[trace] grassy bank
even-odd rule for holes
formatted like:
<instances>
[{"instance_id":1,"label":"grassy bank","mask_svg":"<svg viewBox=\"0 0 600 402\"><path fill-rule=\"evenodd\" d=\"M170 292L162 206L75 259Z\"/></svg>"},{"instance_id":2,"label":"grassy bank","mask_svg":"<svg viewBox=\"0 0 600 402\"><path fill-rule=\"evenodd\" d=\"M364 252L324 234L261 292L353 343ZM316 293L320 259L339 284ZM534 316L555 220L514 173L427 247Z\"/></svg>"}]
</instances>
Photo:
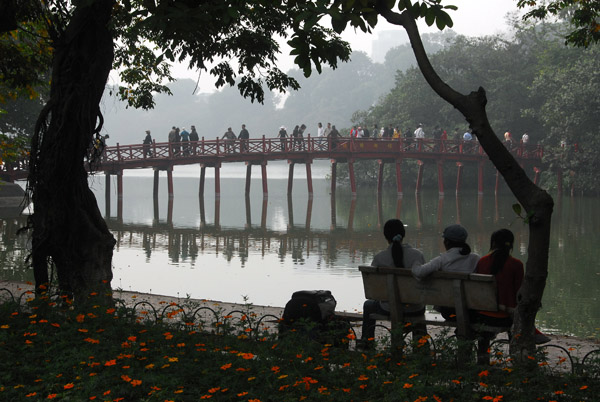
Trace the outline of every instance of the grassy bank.
<instances>
[{"instance_id":1,"label":"grassy bank","mask_svg":"<svg viewBox=\"0 0 600 402\"><path fill-rule=\"evenodd\" d=\"M385 351L357 352L346 346L353 338L352 332L344 332L339 338L341 346L323 345L294 334L279 340L267 322L254 315L250 305L233 315L199 309L190 302L179 305L120 307L109 307L94 303L93 298L84 311L74 308L60 299L30 300L25 303L5 302L0 306L0 401L38 401L50 399L68 401L196 401L206 399L224 401L477 401L592 401L600 392L597 367L581 367L576 374L554 371L537 356L527 368L516 367L500 351L494 352L493 365L484 367L473 365L457 367L454 340L435 340L435 354L426 350L430 343L422 341L408 347L404 356L393 359Z\"/></svg>"}]
</instances>

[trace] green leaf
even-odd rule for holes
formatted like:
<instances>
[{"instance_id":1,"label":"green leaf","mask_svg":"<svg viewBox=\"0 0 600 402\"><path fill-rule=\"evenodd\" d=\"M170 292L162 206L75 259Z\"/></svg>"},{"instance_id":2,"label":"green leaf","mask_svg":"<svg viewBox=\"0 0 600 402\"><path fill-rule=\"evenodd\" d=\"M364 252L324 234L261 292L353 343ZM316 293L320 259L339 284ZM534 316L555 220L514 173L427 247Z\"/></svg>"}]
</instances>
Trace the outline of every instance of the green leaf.
<instances>
[{"instance_id":1,"label":"green leaf","mask_svg":"<svg viewBox=\"0 0 600 402\"><path fill-rule=\"evenodd\" d=\"M521 216L522 210L522 208L520 204L516 203L517 204L513 204L512 207L513 211L519 216Z\"/></svg>"}]
</instances>

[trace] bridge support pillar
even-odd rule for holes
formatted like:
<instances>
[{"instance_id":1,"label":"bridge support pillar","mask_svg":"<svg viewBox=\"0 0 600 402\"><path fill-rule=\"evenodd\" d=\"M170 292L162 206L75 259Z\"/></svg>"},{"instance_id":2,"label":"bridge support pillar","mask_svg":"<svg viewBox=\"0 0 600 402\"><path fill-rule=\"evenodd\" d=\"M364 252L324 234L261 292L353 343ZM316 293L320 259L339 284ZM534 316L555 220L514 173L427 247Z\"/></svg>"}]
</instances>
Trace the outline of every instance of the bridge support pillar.
<instances>
[{"instance_id":1,"label":"bridge support pillar","mask_svg":"<svg viewBox=\"0 0 600 402\"><path fill-rule=\"evenodd\" d=\"M382 194L383 181L385 162L379 158L378 163L379 168L378 171L377 194L380 198Z\"/></svg>"},{"instance_id":2,"label":"bridge support pillar","mask_svg":"<svg viewBox=\"0 0 600 402\"><path fill-rule=\"evenodd\" d=\"M354 171L353 161L348 161L349 175L351 187L352 197L353 199L356 198L356 183Z\"/></svg>"},{"instance_id":3,"label":"bridge support pillar","mask_svg":"<svg viewBox=\"0 0 600 402\"><path fill-rule=\"evenodd\" d=\"M539 184L539 178L541 171L542 170L537 167L535 167L533 168L535 173L534 180L534 184L537 185Z\"/></svg>"},{"instance_id":4,"label":"bridge support pillar","mask_svg":"<svg viewBox=\"0 0 600 402\"><path fill-rule=\"evenodd\" d=\"M123 170L119 171L116 173L117 179L117 218L119 222L122 222L123 216L122 212L123 212Z\"/></svg>"},{"instance_id":5,"label":"bridge support pillar","mask_svg":"<svg viewBox=\"0 0 600 402\"><path fill-rule=\"evenodd\" d=\"M561 197L562 197L563 193L563 174L562 169L559 168L557 171L557 186L558 196Z\"/></svg>"},{"instance_id":6,"label":"bridge support pillar","mask_svg":"<svg viewBox=\"0 0 600 402\"><path fill-rule=\"evenodd\" d=\"M174 199L173 197L169 197L167 207L167 223L168 225L172 225L173 223L173 209Z\"/></svg>"},{"instance_id":7,"label":"bridge support pillar","mask_svg":"<svg viewBox=\"0 0 600 402\"><path fill-rule=\"evenodd\" d=\"M105 214L107 218L110 217L110 209L111 211L110 204L111 199L110 195L111 191L110 174L107 172L105 172Z\"/></svg>"},{"instance_id":8,"label":"bridge support pillar","mask_svg":"<svg viewBox=\"0 0 600 402\"><path fill-rule=\"evenodd\" d=\"M307 186L308 188L308 196L309 200L313 200L313 186L312 182L311 161L306 161L305 165L306 165Z\"/></svg>"},{"instance_id":9,"label":"bridge support pillar","mask_svg":"<svg viewBox=\"0 0 600 402\"><path fill-rule=\"evenodd\" d=\"M159 186L159 171L156 167L153 172L153 198L156 199L158 198Z\"/></svg>"},{"instance_id":10,"label":"bridge support pillar","mask_svg":"<svg viewBox=\"0 0 600 402\"><path fill-rule=\"evenodd\" d=\"M294 169L295 163L292 161L288 161L289 166L288 171L288 179L287 194L290 195L291 195L293 187L293 183Z\"/></svg>"},{"instance_id":11,"label":"bridge support pillar","mask_svg":"<svg viewBox=\"0 0 600 402\"><path fill-rule=\"evenodd\" d=\"M215 197L216 199L220 199L220 163L216 163L214 167L215 169ZM214 224L217 226L219 225Z\"/></svg>"},{"instance_id":12,"label":"bridge support pillar","mask_svg":"<svg viewBox=\"0 0 600 402\"><path fill-rule=\"evenodd\" d=\"M306 220L305 225L306 230L309 231L310 229L312 212L313 200L312 196L309 196L307 204ZM310 248L311 247L307 247L307 253Z\"/></svg>"},{"instance_id":13,"label":"bridge support pillar","mask_svg":"<svg viewBox=\"0 0 600 402\"><path fill-rule=\"evenodd\" d=\"M437 164L438 176L438 193L440 197L444 197L444 190L443 171L443 162L438 160Z\"/></svg>"},{"instance_id":14,"label":"bridge support pillar","mask_svg":"<svg viewBox=\"0 0 600 402\"><path fill-rule=\"evenodd\" d=\"M478 194L481 195L483 194L483 182L484 164L483 162L479 162L478 165Z\"/></svg>"},{"instance_id":15,"label":"bridge support pillar","mask_svg":"<svg viewBox=\"0 0 600 402\"><path fill-rule=\"evenodd\" d=\"M336 179L337 167L337 163L335 160L331 160L331 196L333 196L335 195L336 187Z\"/></svg>"},{"instance_id":16,"label":"bridge support pillar","mask_svg":"<svg viewBox=\"0 0 600 402\"><path fill-rule=\"evenodd\" d=\"M264 199L268 198L268 194L267 175L267 169L266 171L267 162L263 161L261 164L262 183L263 191L263 199Z\"/></svg>"},{"instance_id":17,"label":"bridge support pillar","mask_svg":"<svg viewBox=\"0 0 600 402\"><path fill-rule=\"evenodd\" d=\"M457 172L456 191L456 195L458 196L461 185L462 179L462 175L463 165L461 162L457 162L456 164L457 168Z\"/></svg>"},{"instance_id":18,"label":"bridge support pillar","mask_svg":"<svg viewBox=\"0 0 600 402\"><path fill-rule=\"evenodd\" d=\"M199 197L204 198L205 182L206 166L202 165L201 164L200 171L199 191Z\"/></svg>"},{"instance_id":19,"label":"bridge support pillar","mask_svg":"<svg viewBox=\"0 0 600 402\"><path fill-rule=\"evenodd\" d=\"M116 175L117 177L117 193L118 199L122 199L123 197L123 171L121 170L122 171L118 171Z\"/></svg>"},{"instance_id":20,"label":"bridge support pillar","mask_svg":"<svg viewBox=\"0 0 600 402\"><path fill-rule=\"evenodd\" d=\"M497 169L496 171L495 189L495 195L497 196L499 193L500 174L500 173Z\"/></svg>"},{"instance_id":21,"label":"bridge support pillar","mask_svg":"<svg viewBox=\"0 0 600 402\"><path fill-rule=\"evenodd\" d=\"M247 161L246 172L245 192L246 197L247 196L248 196L250 192L250 188L251 178L252 167L251 163L248 163Z\"/></svg>"},{"instance_id":22,"label":"bridge support pillar","mask_svg":"<svg viewBox=\"0 0 600 402\"><path fill-rule=\"evenodd\" d=\"M173 170L172 166L171 166L167 168L167 176L168 194L169 198L173 198L174 197L173 180Z\"/></svg>"},{"instance_id":23,"label":"bridge support pillar","mask_svg":"<svg viewBox=\"0 0 600 402\"><path fill-rule=\"evenodd\" d=\"M403 197L402 178L402 172L401 167L402 159L396 159L395 164L396 175L397 195L398 198Z\"/></svg>"},{"instance_id":24,"label":"bridge support pillar","mask_svg":"<svg viewBox=\"0 0 600 402\"><path fill-rule=\"evenodd\" d=\"M419 160L417 162L418 166L418 170L416 186L415 191L416 194L419 194L421 189L423 174L424 165L423 161Z\"/></svg>"}]
</instances>

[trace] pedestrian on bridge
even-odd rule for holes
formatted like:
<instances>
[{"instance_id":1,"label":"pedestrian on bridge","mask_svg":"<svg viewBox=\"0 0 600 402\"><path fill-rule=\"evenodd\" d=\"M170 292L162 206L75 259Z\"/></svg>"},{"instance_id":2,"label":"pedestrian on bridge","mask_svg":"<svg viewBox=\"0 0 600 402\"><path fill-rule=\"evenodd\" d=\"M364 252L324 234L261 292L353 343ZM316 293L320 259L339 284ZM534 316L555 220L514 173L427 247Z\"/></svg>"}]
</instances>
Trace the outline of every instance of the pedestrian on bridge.
<instances>
[{"instance_id":1,"label":"pedestrian on bridge","mask_svg":"<svg viewBox=\"0 0 600 402\"><path fill-rule=\"evenodd\" d=\"M171 151L173 155L177 155L179 151L179 131L177 127L173 126L171 131L169 132L168 136L168 140L170 144Z\"/></svg>"},{"instance_id":2,"label":"pedestrian on bridge","mask_svg":"<svg viewBox=\"0 0 600 402\"><path fill-rule=\"evenodd\" d=\"M249 133L247 129L245 124L242 124L242 128L239 134L238 139L240 139L240 152L248 152L248 145Z\"/></svg>"},{"instance_id":3,"label":"pedestrian on bridge","mask_svg":"<svg viewBox=\"0 0 600 402\"><path fill-rule=\"evenodd\" d=\"M189 133L184 127L181 132L180 134L180 138L182 143L183 153L185 155L189 155Z\"/></svg>"},{"instance_id":4,"label":"pedestrian on bridge","mask_svg":"<svg viewBox=\"0 0 600 402\"><path fill-rule=\"evenodd\" d=\"M194 155L196 154L197 144L197 143L199 140L199 136L194 125L191 126L190 138L189 136L190 144L191 148Z\"/></svg>"},{"instance_id":5,"label":"pedestrian on bridge","mask_svg":"<svg viewBox=\"0 0 600 402\"><path fill-rule=\"evenodd\" d=\"M286 151L286 147L287 139L288 135L285 127L283 126L281 126L279 131L277 137L280 138L281 147L281 151L284 152Z\"/></svg>"},{"instance_id":6,"label":"pedestrian on bridge","mask_svg":"<svg viewBox=\"0 0 600 402\"><path fill-rule=\"evenodd\" d=\"M152 143L151 131L149 130L145 130L146 135L143 141L143 148L144 158L148 156L148 157L152 157L152 153L150 149L150 147Z\"/></svg>"},{"instance_id":7,"label":"pedestrian on bridge","mask_svg":"<svg viewBox=\"0 0 600 402\"><path fill-rule=\"evenodd\" d=\"M237 137L236 136L233 131L231 127L229 127L222 137L223 140L224 138L225 148L225 152L229 153L230 152L234 152L235 154L235 141Z\"/></svg>"}]
</instances>

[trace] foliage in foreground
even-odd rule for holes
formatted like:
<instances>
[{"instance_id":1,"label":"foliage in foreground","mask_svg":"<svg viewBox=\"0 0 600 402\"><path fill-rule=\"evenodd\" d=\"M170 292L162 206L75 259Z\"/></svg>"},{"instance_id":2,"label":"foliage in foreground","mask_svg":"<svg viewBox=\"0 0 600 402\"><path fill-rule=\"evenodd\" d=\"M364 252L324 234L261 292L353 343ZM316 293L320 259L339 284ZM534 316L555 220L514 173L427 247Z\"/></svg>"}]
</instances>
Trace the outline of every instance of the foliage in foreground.
<instances>
[{"instance_id":1,"label":"foliage in foreground","mask_svg":"<svg viewBox=\"0 0 600 402\"><path fill-rule=\"evenodd\" d=\"M511 401L515 400L570 401L591 400L600 390L598 382L588 374L556 376L545 370L525 370L511 366L500 358L490 367L468 366L457 369L451 343L437 345L438 355L434 360L429 353L409 353L396 362L386 353L364 353L319 344L294 337L279 339L269 333L249 307L235 316L218 313L209 321L191 318L202 309L191 305L187 309L174 304L163 306L163 319L149 320L155 310L148 306L136 309L108 307L91 303L86 311L76 310L59 299L55 301L31 300L24 306L10 301L0 305L0 400L13 400L184 401L195 401L203 399L241 401L356 400L388 401Z\"/></svg>"}]
</instances>

